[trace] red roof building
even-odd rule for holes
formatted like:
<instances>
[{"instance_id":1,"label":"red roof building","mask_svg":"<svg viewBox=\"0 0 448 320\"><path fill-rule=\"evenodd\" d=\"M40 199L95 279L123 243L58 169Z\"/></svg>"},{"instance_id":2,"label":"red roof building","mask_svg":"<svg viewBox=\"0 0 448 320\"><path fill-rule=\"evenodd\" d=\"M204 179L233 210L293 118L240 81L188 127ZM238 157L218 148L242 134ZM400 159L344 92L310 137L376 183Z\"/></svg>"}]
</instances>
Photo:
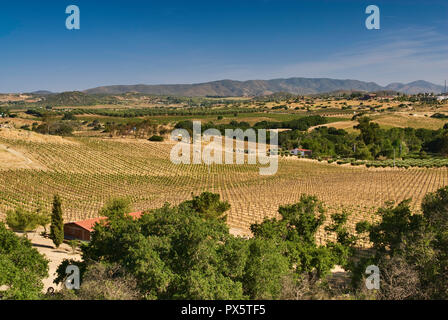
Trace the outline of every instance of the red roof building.
<instances>
[{"instance_id":1,"label":"red roof building","mask_svg":"<svg viewBox=\"0 0 448 320\"><path fill-rule=\"evenodd\" d=\"M74 222L64 224L64 238L71 240L75 240L90 241L91 237L91 233L93 230L94 226L104 220L107 220L107 217L100 217L96 218L90 219ZM134 213L129 213L128 215L136 219L138 219L142 216L143 212L136 212Z\"/></svg>"}]
</instances>

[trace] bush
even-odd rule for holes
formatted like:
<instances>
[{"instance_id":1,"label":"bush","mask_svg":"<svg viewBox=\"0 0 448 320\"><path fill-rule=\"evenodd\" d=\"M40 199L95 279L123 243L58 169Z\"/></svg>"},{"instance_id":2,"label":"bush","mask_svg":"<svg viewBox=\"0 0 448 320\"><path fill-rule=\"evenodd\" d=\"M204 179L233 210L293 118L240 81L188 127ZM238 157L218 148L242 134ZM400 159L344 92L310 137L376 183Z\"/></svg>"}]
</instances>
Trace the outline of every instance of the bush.
<instances>
[{"instance_id":1,"label":"bush","mask_svg":"<svg viewBox=\"0 0 448 320\"><path fill-rule=\"evenodd\" d=\"M160 136L156 135L154 135L148 139L149 141L156 142L160 142L164 141L164 138Z\"/></svg>"},{"instance_id":2,"label":"bush","mask_svg":"<svg viewBox=\"0 0 448 320\"><path fill-rule=\"evenodd\" d=\"M15 210L11 210L7 211L6 222L9 228L11 228L13 231L24 232L26 236L27 232L35 230L39 224L39 218L36 214L26 211L22 208L18 208Z\"/></svg>"},{"instance_id":3,"label":"bush","mask_svg":"<svg viewBox=\"0 0 448 320\"><path fill-rule=\"evenodd\" d=\"M40 125L35 128L35 131L42 134L47 134L54 135L67 136L72 135L72 134L74 130L75 129L73 124L65 122L66 121L57 121L59 122L54 122L50 124L46 123L44 123Z\"/></svg>"},{"instance_id":4,"label":"bush","mask_svg":"<svg viewBox=\"0 0 448 320\"><path fill-rule=\"evenodd\" d=\"M68 113L64 113L64 116L62 118L63 121L70 120L76 120L76 118L74 114L70 112L66 112Z\"/></svg>"},{"instance_id":5,"label":"bush","mask_svg":"<svg viewBox=\"0 0 448 320\"><path fill-rule=\"evenodd\" d=\"M65 288L57 294L54 298L62 300L134 300L141 299L142 297L138 289L136 278L126 272L124 268L116 264L107 265L100 263L92 263L87 269L82 276L82 282L79 290L74 291L70 291Z\"/></svg>"}]
</instances>

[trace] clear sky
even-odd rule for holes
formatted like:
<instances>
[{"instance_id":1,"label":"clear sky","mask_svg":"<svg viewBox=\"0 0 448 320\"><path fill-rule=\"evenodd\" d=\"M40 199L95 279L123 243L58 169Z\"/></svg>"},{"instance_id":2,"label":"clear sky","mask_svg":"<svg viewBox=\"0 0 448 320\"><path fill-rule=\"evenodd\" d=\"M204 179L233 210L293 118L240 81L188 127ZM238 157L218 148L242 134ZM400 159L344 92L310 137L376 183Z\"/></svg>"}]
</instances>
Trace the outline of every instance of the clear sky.
<instances>
[{"instance_id":1,"label":"clear sky","mask_svg":"<svg viewBox=\"0 0 448 320\"><path fill-rule=\"evenodd\" d=\"M384 86L391 82L408 82L421 79L440 84L448 77L448 0L368 0L337 1L311 0L307 1L291 0L183 0L146 1L140 0L28 0L0 0L0 92L27 92L37 90L63 91L68 90L81 90L102 85L123 84L148 84L193 83L225 79L241 80L292 77L323 77L372 81ZM365 8L373 3L380 8L381 30L367 30L365 26ZM69 31L65 26L66 17L65 8L72 4L78 5L81 12L81 29Z\"/></svg>"}]
</instances>

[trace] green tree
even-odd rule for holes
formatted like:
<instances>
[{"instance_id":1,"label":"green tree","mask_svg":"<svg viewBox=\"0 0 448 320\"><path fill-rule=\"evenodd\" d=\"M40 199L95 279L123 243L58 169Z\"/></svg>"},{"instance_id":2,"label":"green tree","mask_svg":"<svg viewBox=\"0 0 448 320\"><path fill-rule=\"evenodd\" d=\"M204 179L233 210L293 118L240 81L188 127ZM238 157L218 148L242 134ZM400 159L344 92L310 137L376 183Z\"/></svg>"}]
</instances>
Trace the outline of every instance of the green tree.
<instances>
[{"instance_id":1,"label":"green tree","mask_svg":"<svg viewBox=\"0 0 448 320\"><path fill-rule=\"evenodd\" d=\"M6 229L4 224L0 222L0 287L6 287L0 291L0 296L4 299L16 300L40 299L43 286L42 280L48 276L48 262L32 245L28 239L16 236L12 231Z\"/></svg>"},{"instance_id":2,"label":"green tree","mask_svg":"<svg viewBox=\"0 0 448 320\"><path fill-rule=\"evenodd\" d=\"M343 243L338 245L331 243L324 246L316 244L316 234L318 230L323 224L325 220L325 211L321 202L314 196L302 195L300 200L297 204L279 207L279 213L282 217L279 221L275 218L271 219L266 219L260 224L255 224L251 226L251 230L255 238L270 239L274 241L278 247L282 249L285 255L289 259L290 267L294 266L295 272L301 276L305 275L309 281L316 282L329 273L331 269L336 263L345 264L347 256L347 249L342 250ZM332 228L336 231L343 228L340 226ZM346 223L343 219L339 224Z\"/></svg>"},{"instance_id":3,"label":"green tree","mask_svg":"<svg viewBox=\"0 0 448 320\"><path fill-rule=\"evenodd\" d=\"M7 211L6 221L7 225L14 231L23 232L27 238L27 233L36 229L39 224L39 216L33 213L27 211L20 207L15 210L11 210Z\"/></svg>"},{"instance_id":4,"label":"green tree","mask_svg":"<svg viewBox=\"0 0 448 320\"><path fill-rule=\"evenodd\" d=\"M80 246L80 241L78 240L69 240L68 243L72 250L72 254L75 254L76 253L76 249Z\"/></svg>"},{"instance_id":5,"label":"green tree","mask_svg":"<svg viewBox=\"0 0 448 320\"><path fill-rule=\"evenodd\" d=\"M377 211L381 221L370 223L365 221L357 224L356 229L359 234L367 233L369 239L373 244L374 254L352 264L353 282L355 286L360 283L367 265L374 264L378 266L384 276L384 288L377 293L377 297L381 299L426 299L431 298L444 299L448 297L446 270L448 263L446 258L448 251L446 247L448 243L444 237L446 233L446 222L448 198L448 188L427 195L422 204L423 215L411 213L410 200L406 200L396 205L391 202ZM407 269L406 274L403 273L402 268Z\"/></svg>"},{"instance_id":6,"label":"green tree","mask_svg":"<svg viewBox=\"0 0 448 320\"><path fill-rule=\"evenodd\" d=\"M68 120L76 120L76 119L75 115L71 112L68 112L64 113L64 115L61 120L65 121Z\"/></svg>"},{"instance_id":7,"label":"green tree","mask_svg":"<svg viewBox=\"0 0 448 320\"><path fill-rule=\"evenodd\" d=\"M448 299L448 288L446 285L448 282L448 273L445 271L448 270L448 187L444 187L432 193L426 195L422 203L422 208L425 224L429 230L427 232L427 237L431 250L421 257L420 260L426 262L426 268L422 270L425 285L432 288L430 295L433 299Z\"/></svg>"},{"instance_id":8,"label":"green tree","mask_svg":"<svg viewBox=\"0 0 448 320\"><path fill-rule=\"evenodd\" d=\"M231 205L227 202L220 201L220 195L207 192L205 192L198 196L194 196L192 200L184 202L186 205L190 205L192 209L203 217L209 219L220 219L224 221L226 220L225 212L229 210Z\"/></svg>"},{"instance_id":9,"label":"green tree","mask_svg":"<svg viewBox=\"0 0 448 320\"><path fill-rule=\"evenodd\" d=\"M76 264L83 270L88 270L92 263L102 263L106 265L120 265L125 272L136 279L139 293L144 299L277 299L282 297L284 278L293 279L297 282L299 277L304 275L309 279L319 279L330 270L333 265L342 261L345 253L333 243L326 246L317 246L315 234L324 222L324 211L321 203L315 197L303 196L298 204L281 207L279 211L284 218L278 221L274 219L253 226L254 239L239 238L232 236L223 217L230 205L221 201L219 195L204 193L173 207L168 204L147 214L143 214L139 220L126 215L122 205L108 205L100 211L108 215L108 222L95 225L90 242L81 248L84 261ZM341 243L345 245L350 240L343 225L346 221L345 214L332 219L337 222L331 231L337 233ZM64 266L72 262L65 260L58 269L57 284L65 279Z\"/></svg>"},{"instance_id":10,"label":"green tree","mask_svg":"<svg viewBox=\"0 0 448 320\"><path fill-rule=\"evenodd\" d=\"M0 117L9 117L10 115L10 109L6 107L0 107Z\"/></svg>"},{"instance_id":11,"label":"green tree","mask_svg":"<svg viewBox=\"0 0 448 320\"><path fill-rule=\"evenodd\" d=\"M374 144L378 143L380 139L380 128L378 124L373 122L371 122L370 118L366 117L363 117L358 120L359 124L353 128L360 130L360 134L359 138L367 145Z\"/></svg>"},{"instance_id":12,"label":"green tree","mask_svg":"<svg viewBox=\"0 0 448 320\"><path fill-rule=\"evenodd\" d=\"M444 133L432 141L428 143L428 147L429 151L442 154L442 155L447 156L448 156L448 132L444 132Z\"/></svg>"},{"instance_id":13,"label":"green tree","mask_svg":"<svg viewBox=\"0 0 448 320\"><path fill-rule=\"evenodd\" d=\"M283 279L292 273L288 259L284 254L283 250L273 241L269 239L254 238L250 240L249 253L246 264L243 283L245 288L245 292L249 295L250 299L266 299L270 300L279 298L282 292L282 283Z\"/></svg>"},{"instance_id":14,"label":"green tree","mask_svg":"<svg viewBox=\"0 0 448 320\"><path fill-rule=\"evenodd\" d=\"M94 263L89 266L87 270L82 270L82 284L79 290L68 290L64 288L53 296L48 297L49 299L62 300L134 300L141 299L141 295L138 289L137 280L133 276L126 272L122 266L115 264ZM63 270L69 265L65 264Z\"/></svg>"},{"instance_id":15,"label":"green tree","mask_svg":"<svg viewBox=\"0 0 448 320\"><path fill-rule=\"evenodd\" d=\"M55 195L53 201L53 206L52 211L51 218L50 237L57 248L63 243L64 237L64 227L62 207L62 203L60 197L57 195Z\"/></svg>"},{"instance_id":16,"label":"green tree","mask_svg":"<svg viewBox=\"0 0 448 320\"><path fill-rule=\"evenodd\" d=\"M44 228L44 233L46 236L47 232L47 227L51 222L51 218L50 214L47 213L49 212L44 211L40 208L39 208L36 213L37 217L37 221L38 225Z\"/></svg>"},{"instance_id":17,"label":"green tree","mask_svg":"<svg viewBox=\"0 0 448 320\"><path fill-rule=\"evenodd\" d=\"M354 157L358 159L360 159L369 160L373 158L371 153L369 149L366 147L364 143L360 142L358 146L357 144L354 154Z\"/></svg>"},{"instance_id":18,"label":"green tree","mask_svg":"<svg viewBox=\"0 0 448 320\"><path fill-rule=\"evenodd\" d=\"M246 248L240 240L236 240L230 235L227 225L220 219L209 218L207 214L213 211L210 207L222 208L213 201L211 207L201 200L194 204L189 200L175 207L167 205L135 220L123 214L126 210L117 202L102 209L101 213L108 213L108 223L96 224L90 243L82 248L84 261L101 261L108 264L117 264L124 267L126 271L138 280L138 287L142 296L147 299L240 299L244 298L241 280L244 268ZM64 279L61 273L59 281Z\"/></svg>"},{"instance_id":19,"label":"green tree","mask_svg":"<svg viewBox=\"0 0 448 320\"><path fill-rule=\"evenodd\" d=\"M112 217L123 217L131 211L130 202L128 199L122 198L114 198L110 200L109 200L103 208L99 211L100 216L103 216L111 218Z\"/></svg>"}]
</instances>

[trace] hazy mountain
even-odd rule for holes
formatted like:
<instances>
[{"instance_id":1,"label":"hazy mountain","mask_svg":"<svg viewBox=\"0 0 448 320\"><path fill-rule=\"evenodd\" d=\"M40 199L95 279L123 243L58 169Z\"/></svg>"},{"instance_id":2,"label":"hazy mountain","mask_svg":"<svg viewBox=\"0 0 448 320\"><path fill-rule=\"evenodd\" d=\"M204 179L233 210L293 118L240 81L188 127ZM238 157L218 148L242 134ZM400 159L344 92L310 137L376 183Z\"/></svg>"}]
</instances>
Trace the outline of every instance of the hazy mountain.
<instances>
[{"instance_id":1,"label":"hazy mountain","mask_svg":"<svg viewBox=\"0 0 448 320\"><path fill-rule=\"evenodd\" d=\"M386 89L391 90L397 91L408 94L427 93L440 93L444 90L443 86L434 84L423 80L419 80L417 81L411 82L407 84L397 83L392 83L385 87Z\"/></svg>"},{"instance_id":2,"label":"hazy mountain","mask_svg":"<svg viewBox=\"0 0 448 320\"><path fill-rule=\"evenodd\" d=\"M278 92L286 92L294 94L310 94L330 92L339 90L360 91L369 91L392 90L407 93L429 92L440 93L443 87L422 80L413 82L407 84L395 83L383 87L373 82L366 82L355 80L343 80L324 78L290 78L288 79L256 80L243 81L223 80L203 83L191 84L151 85L124 85L104 86L90 89L83 92L90 94L120 94L128 92L136 92L148 94L190 96L254 96L267 95Z\"/></svg>"},{"instance_id":3,"label":"hazy mountain","mask_svg":"<svg viewBox=\"0 0 448 320\"><path fill-rule=\"evenodd\" d=\"M294 94L308 94L334 91L340 89L353 90L374 91L384 89L375 83L371 82L365 82L354 80L341 80L322 78L292 78L288 79L256 80L243 81L225 80L194 84L154 85L125 85L107 86L90 89L85 91L87 93L99 93L118 94L128 92L136 92L150 94L192 96L253 96L266 95L278 92L286 92Z\"/></svg>"},{"instance_id":4,"label":"hazy mountain","mask_svg":"<svg viewBox=\"0 0 448 320\"><path fill-rule=\"evenodd\" d=\"M40 90L38 91L31 92L31 94L40 95L49 95L56 94L50 91L44 90Z\"/></svg>"}]
</instances>

